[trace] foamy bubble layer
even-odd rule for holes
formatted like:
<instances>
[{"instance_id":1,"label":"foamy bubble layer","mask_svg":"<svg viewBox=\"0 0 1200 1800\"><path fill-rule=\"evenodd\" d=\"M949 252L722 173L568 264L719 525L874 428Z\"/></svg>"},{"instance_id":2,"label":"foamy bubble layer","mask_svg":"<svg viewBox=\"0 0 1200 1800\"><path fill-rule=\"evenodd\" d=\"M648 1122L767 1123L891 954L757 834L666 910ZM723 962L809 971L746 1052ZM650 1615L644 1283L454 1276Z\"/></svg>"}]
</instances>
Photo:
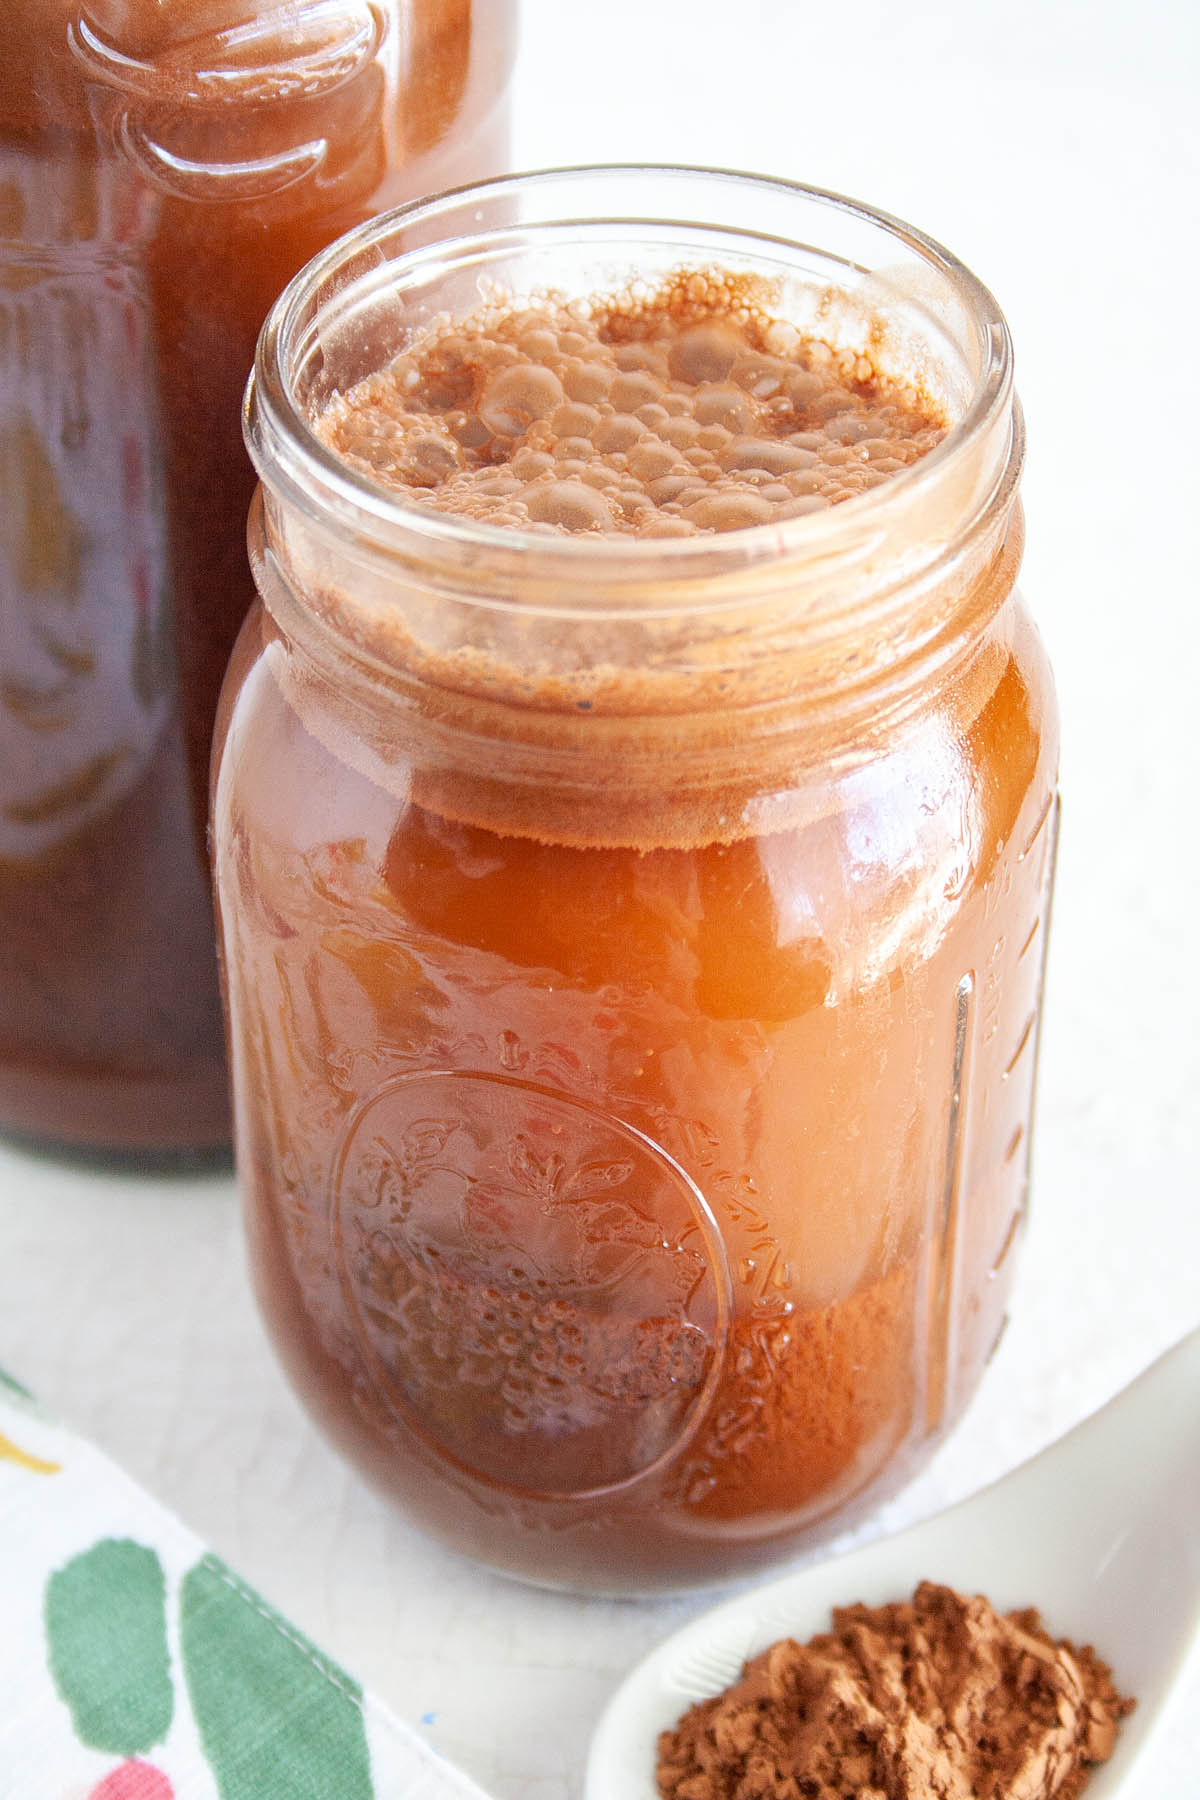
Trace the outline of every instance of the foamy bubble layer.
<instances>
[{"instance_id":1,"label":"foamy bubble layer","mask_svg":"<svg viewBox=\"0 0 1200 1800\"><path fill-rule=\"evenodd\" d=\"M420 334L387 366L331 402L313 424L320 438L345 462L388 490L463 518L548 534L622 533L651 537L685 537L770 523L835 505L875 487L931 450L948 428L927 398L859 353L805 337L749 300L736 276L692 270L647 300L608 298L490 307Z\"/></svg>"}]
</instances>

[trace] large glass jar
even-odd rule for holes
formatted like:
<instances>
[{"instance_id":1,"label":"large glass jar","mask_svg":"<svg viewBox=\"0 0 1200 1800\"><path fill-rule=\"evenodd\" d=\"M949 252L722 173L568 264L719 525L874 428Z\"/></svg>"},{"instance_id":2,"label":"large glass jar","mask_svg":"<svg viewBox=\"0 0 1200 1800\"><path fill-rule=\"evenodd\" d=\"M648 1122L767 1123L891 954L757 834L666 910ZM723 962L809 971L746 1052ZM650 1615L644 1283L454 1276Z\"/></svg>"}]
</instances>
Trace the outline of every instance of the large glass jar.
<instances>
[{"instance_id":1,"label":"large glass jar","mask_svg":"<svg viewBox=\"0 0 1200 1800\"><path fill-rule=\"evenodd\" d=\"M857 205L781 183L694 171L557 171L484 187L378 221L315 260L270 314L248 403L248 437L261 479L250 534L261 603L245 625L221 706L212 832L232 1044L238 1153L254 1275L268 1328L312 1413L370 1477L449 1543L533 1580L620 1592L706 1581L768 1561L895 1488L962 1411L1001 1328L1025 1197L1039 1004L1055 831L1057 719L1047 663L1018 592L1020 431L1005 324L988 292L933 242ZM868 494L787 522L685 540L535 534L449 517L388 493L341 462L311 430L323 402L384 363L426 319L471 311L481 292L590 294L713 267L770 283L780 317L918 374L954 424L937 449Z\"/></svg>"},{"instance_id":2,"label":"large glass jar","mask_svg":"<svg viewBox=\"0 0 1200 1800\"><path fill-rule=\"evenodd\" d=\"M502 167L514 0L8 0L0 30L0 1130L92 1152L147 1154L205 1151L229 1143L227 1085L204 840L211 724L225 662L252 595L243 524L254 480L240 440L240 398L264 314L286 280L326 242L383 207Z\"/></svg>"}]
</instances>

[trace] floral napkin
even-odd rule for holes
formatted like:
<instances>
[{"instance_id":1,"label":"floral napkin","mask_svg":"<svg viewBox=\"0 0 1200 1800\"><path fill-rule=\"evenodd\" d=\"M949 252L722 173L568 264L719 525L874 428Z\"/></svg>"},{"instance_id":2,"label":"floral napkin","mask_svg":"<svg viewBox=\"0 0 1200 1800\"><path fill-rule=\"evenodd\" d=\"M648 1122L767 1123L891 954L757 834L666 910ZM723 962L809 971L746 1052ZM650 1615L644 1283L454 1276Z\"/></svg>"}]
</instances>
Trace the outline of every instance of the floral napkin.
<instances>
[{"instance_id":1,"label":"floral napkin","mask_svg":"<svg viewBox=\"0 0 1200 1800\"><path fill-rule=\"evenodd\" d=\"M43 1414L19 1385L0 1373L0 1800L487 1800L481 1789L451 1767L300 1633L97 1449Z\"/></svg>"}]
</instances>

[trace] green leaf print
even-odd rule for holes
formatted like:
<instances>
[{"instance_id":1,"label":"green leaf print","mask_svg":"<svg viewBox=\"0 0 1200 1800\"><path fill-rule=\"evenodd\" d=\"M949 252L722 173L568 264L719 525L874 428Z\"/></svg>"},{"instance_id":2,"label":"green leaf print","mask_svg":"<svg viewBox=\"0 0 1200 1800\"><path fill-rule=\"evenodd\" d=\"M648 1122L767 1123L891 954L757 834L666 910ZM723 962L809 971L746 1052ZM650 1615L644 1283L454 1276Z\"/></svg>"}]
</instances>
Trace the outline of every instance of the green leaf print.
<instances>
[{"instance_id":1,"label":"green leaf print","mask_svg":"<svg viewBox=\"0 0 1200 1800\"><path fill-rule=\"evenodd\" d=\"M156 1552L127 1539L103 1539L49 1576L44 1593L44 1615L50 1670L61 1697L70 1710L77 1738L94 1748L131 1758L161 1742L170 1728L174 1701L167 1636L164 1574Z\"/></svg>"},{"instance_id":2,"label":"green leaf print","mask_svg":"<svg viewBox=\"0 0 1200 1800\"><path fill-rule=\"evenodd\" d=\"M22 1384L0 1367L0 1389L8 1398L15 1398L27 1402L33 1402L33 1396Z\"/></svg>"},{"instance_id":3,"label":"green leaf print","mask_svg":"<svg viewBox=\"0 0 1200 1800\"><path fill-rule=\"evenodd\" d=\"M179 1601L182 1656L194 1717L222 1800L375 1800L358 1685L242 1583L216 1558L208 1554L185 1576Z\"/></svg>"}]
</instances>

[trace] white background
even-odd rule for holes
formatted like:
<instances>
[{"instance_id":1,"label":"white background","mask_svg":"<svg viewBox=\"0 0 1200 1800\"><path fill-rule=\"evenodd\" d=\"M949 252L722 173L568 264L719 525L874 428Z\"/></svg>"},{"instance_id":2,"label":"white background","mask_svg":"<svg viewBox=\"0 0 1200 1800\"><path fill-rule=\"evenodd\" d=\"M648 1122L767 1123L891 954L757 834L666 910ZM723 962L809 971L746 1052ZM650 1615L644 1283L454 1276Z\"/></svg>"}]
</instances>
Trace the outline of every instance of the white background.
<instances>
[{"instance_id":1,"label":"white background","mask_svg":"<svg viewBox=\"0 0 1200 1800\"><path fill-rule=\"evenodd\" d=\"M842 8L801 0L527 0L515 94L517 166L604 159L708 162L761 170L849 193L911 220L956 251L996 293L1012 325L1029 434L1025 586L1056 663L1064 721L1064 823L1044 1035L1034 1211L1008 1331L968 1418L930 1470L869 1528L898 1525L969 1491L1061 1433L1200 1319L1200 1210L1197 1171L1200 981L1197 916L1200 498L1200 7L1191 0L943 0L939 6L863 0ZM575 1800L590 1728L620 1673L699 1602L606 1603L539 1593L480 1572L419 1538L317 1441L277 1374L248 1301L231 1180L137 1180L83 1173L0 1148L0 1360L61 1414L96 1439L284 1610L501 1800ZM1194 1795L1200 1740L1200 1671L1196 1674L1136 1793Z\"/></svg>"}]
</instances>

